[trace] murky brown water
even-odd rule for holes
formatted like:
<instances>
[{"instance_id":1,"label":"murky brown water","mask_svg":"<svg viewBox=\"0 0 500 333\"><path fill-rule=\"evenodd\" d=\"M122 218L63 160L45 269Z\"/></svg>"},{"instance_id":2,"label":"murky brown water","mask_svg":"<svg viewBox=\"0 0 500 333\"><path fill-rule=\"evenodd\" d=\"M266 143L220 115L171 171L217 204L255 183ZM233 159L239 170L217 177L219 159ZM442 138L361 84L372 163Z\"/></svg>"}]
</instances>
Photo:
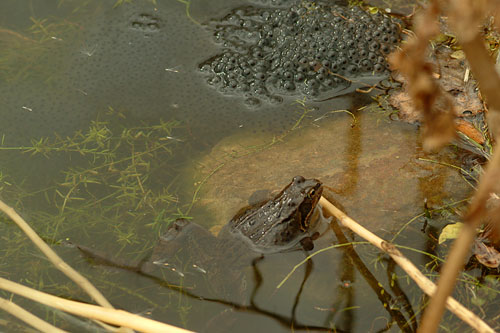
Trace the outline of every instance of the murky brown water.
<instances>
[{"instance_id":1,"label":"murky brown water","mask_svg":"<svg viewBox=\"0 0 500 333\"><path fill-rule=\"evenodd\" d=\"M198 64L218 51L210 32L196 24L221 15L242 2L212 1L191 1L188 18L184 1L134 1L113 9L114 1L23 1L0 3L0 46L9 45L0 52L1 66L0 94L3 138L0 163L2 199L17 208L69 263L89 277L115 306L196 331L312 331L337 330L341 332L412 331L411 319L424 303L419 290L387 259L368 245L356 245L354 249L332 249L314 257L310 263L299 267L279 290L275 287L307 255L301 251L268 255L248 266L239 285L245 288L230 295L218 295L209 288L200 291L190 280L164 273L152 275L101 265L84 258L78 250L60 245L63 239L89 246L109 257L127 261L132 266L149 254L169 222L183 213L214 233L259 190L278 191L296 175L321 179L344 211L381 237L389 239L407 222L423 212L424 199L433 208L466 199L472 191L455 169L426 161L430 160L460 165L460 152L450 147L437 154L425 154L420 147L418 126L390 121L388 115L373 108L358 110L372 101L366 94L351 94L320 103L265 105L256 109L246 108L239 99L221 95L205 84L197 71ZM122 142L117 155L130 148L133 157L153 156L151 161L142 160L98 182L79 183L67 174L88 164L77 152L47 151L48 156L23 154L19 146L30 146L30 140L59 133L63 137L88 129L91 120L103 120L118 138L124 128L135 128L132 136ZM72 299L88 299L46 262L10 222L0 220L1 275L19 282ZM436 245L431 239L448 221L446 215L430 218L427 233L420 232L424 218L416 220L398 236L397 243L434 254ZM171 153L157 154L152 142L140 141L159 121L179 120L180 126L170 134L150 135L159 143L172 140ZM73 331L89 331L82 322L21 302L39 315ZM341 242L332 231L317 242L315 250ZM158 23L159 31L135 29L147 19ZM430 262L428 256L407 252L418 266ZM144 200L166 192L174 199L163 201ZM98 174L121 166L105 160ZM121 186L135 189L115 194L116 188ZM12 322L13 318L1 312L0 317ZM345 231L350 240L363 241ZM12 59L22 53L33 57ZM78 147L95 148L81 143Z\"/></svg>"}]
</instances>

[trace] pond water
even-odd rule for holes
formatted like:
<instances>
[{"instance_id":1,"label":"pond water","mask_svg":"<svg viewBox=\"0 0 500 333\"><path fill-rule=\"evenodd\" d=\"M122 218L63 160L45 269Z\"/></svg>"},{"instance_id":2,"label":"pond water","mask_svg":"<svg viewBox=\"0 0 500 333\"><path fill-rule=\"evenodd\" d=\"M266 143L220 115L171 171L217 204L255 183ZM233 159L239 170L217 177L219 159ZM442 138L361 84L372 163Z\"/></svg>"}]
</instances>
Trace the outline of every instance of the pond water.
<instances>
[{"instance_id":1,"label":"pond water","mask_svg":"<svg viewBox=\"0 0 500 333\"><path fill-rule=\"evenodd\" d=\"M390 260L365 244L328 250L299 267L279 289L278 285L306 255L303 250L252 257L237 274L180 268L138 272L133 270L155 250L158 239L175 219L186 216L214 234L251 198L282 189L296 175L320 179L343 210L383 238L396 238L396 243L442 257L447 249L432 240L443 226L457 218L454 210L472 191L456 170L445 165L460 165L461 152L451 147L433 155L422 152L417 126L390 121L390 114L380 109L368 94L353 91L387 77L383 58L356 68L337 69L343 78L335 81L333 63L315 63L302 81L296 76L292 87L287 80L286 59L251 75L266 82L245 92L244 64L239 73L227 65L215 76L216 61L233 61L219 55L236 46L247 49L257 37L241 37L228 13L239 7L245 32L266 29L250 16L289 7L294 1L135 0L131 1L9 0L0 2L0 100L1 104L0 191L2 200L16 208L51 246L98 287L114 306L195 331L290 331L294 330L354 332L379 331L414 331L425 297ZM90 300L47 262L12 223L1 217L0 274L9 279L71 299ZM13 298L39 316L71 331L98 330L90 323ZM343 242L339 228L318 238L314 251ZM427 273L434 274L438 263L422 253L407 251L417 266L429 264ZM1 312L5 329L24 331L23 326ZM314 3L301 2L305 15L317 15L323 9ZM351 15L345 4L329 2L342 16ZM86 257L71 244L86 246L98 256ZM423 216L425 199L431 208L446 207L430 216ZM275 56L274 49L262 47L252 55ZM450 316L445 324L452 329L462 325ZM209 81L227 74L227 85ZM288 43L268 34L268 43ZM378 42L370 52L380 52L386 42ZM231 261L231 249L216 255ZM343 230L349 240L363 241ZM429 225L425 232L420 232L424 219ZM404 225L417 215L423 215L408 226ZM309 85L314 76L321 83Z\"/></svg>"}]
</instances>

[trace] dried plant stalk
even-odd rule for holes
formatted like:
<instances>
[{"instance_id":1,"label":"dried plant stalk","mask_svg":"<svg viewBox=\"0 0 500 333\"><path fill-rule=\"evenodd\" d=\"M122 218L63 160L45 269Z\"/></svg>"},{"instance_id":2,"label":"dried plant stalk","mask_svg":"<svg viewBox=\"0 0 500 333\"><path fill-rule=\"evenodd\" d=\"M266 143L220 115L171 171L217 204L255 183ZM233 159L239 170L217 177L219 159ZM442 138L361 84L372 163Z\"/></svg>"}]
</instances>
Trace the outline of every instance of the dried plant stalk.
<instances>
[{"instance_id":1,"label":"dried plant stalk","mask_svg":"<svg viewBox=\"0 0 500 333\"><path fill-rule=\"evenodd\" d=\"M493 229L498 229L500 222L500 216L494 212L499 208L488 211L487 202L491 195L497 191L500 178L500 152L496 149L487 166L484 174L481 179L476 193L464 219L466 223L452 247L448 257L443 267L438 283L438 289L424 313L419 332L433 332L437 331L441 318L444 312L445 302L447 298L453 291L458 275L462 269L470 248L476 236L476 229L483 221L488 220ZM489 105L488 121L490 129L494 136L499 137L500 125L500 118L499 114L500 108L500 79L496 71L492 60L484 46L484 41L479 32L480 22L487 14L491 4L484 1L456 0L449 0L446 8L453 29L456 33L459 41L468 60L473 73L480 85L482 93ZM498 4L494 10L498 13Z\"/></svg>"},{"instance_id":2,"label":"dried plant stalk","mask_svg":"<svg viewBox=\"0 0 500 333\"><path fill-rule=\"evenodd\" d=\"M419 328L419 332L436 332L442 316L444 312L444 305L446 300L453 291L458 275L463 268L466 259L476 235L477 227L482 223L483 219L487 212L486 203L490 195L490 190L493 184L498 184L500 177L500 151L496 150L487 166L484 174L480 181L478 189L469 208L469 212L464 219L465 223L453 245L441 272L438 282L438 290L431 300L429 305L425 311ZM498 215L494 215L498 208L489 214L491 223L495 223L494 227L498 227Z\"/></svg>"},{"instance_id":3,"label":"dried plant stalk","mask_svg":"<svg viewBox=\"0 0 500 333\"><path fill-rule=\"evenodd\" d=\"M16 304L4 298L0 298L0 309L4 310L12 315L28 324L40 331L46 333L62 333L67 332L56 327L39 318Z\"/></svg>"},{"instance_id":4,"label":"dried plant stalk","mask_svg":"<svg viewBox=\"0 0 500 333\"><path fill-rule=\"evenodd\" d=\"M10 217L24 232L30 239L44 254L51 262L57 268L72 280L91 296L96 302L102 306L109 308L113 308L111 304L107 300L90 282L90 281L83 276L67 264L43 241L21 216L19 216L15 210L0 200L0 210Z\"/></svg>"},{"instance_id":5,"label":"dried plant stalk","mask_svg":"<svg viewBox=\"0 0 500 333\"><path fill-rule=\"evenodd\" d=\"M431 39L439 33L439 25L437 19L441 9L435 1L422 13L415 16L415 35L409 38L399 51L394 53L389 56L389 61L393 69L397 70L407 79L408 83L407 88L414 104L414 107L421 112L424 117L424 148L429 149L433 149L438 148L451 141L456 134L454 119L454 106L449 95L445 92L434 77L434 72L433 65L426 60L429 41Z\"/></svg>"},{"instance_id":6,"label":"dried plant stalk","mask_svg":"<svg viewBox=\"0 0 500 333\"><path fill-rule=\"evenodd\" d=\"M433 295L436 290L436 285L422 273L418 269L413 263L409 260L392 244L382 239L365 228L349 217L330 202L326 198L322 197L320 203L327 214L335 216L340 222L344 226L350 229L361 237L365 239L383 251L389 254L394 261L409 275L426 294ZM447 297L446 302L447 308L478 332L494 332L494 330L473 313L451 297Z\"/></svg>"},{"instance_id":7,"label":"dried plant stalk","mask_svg":"<svg viewBox=\"0 0 500 333\"><path fill-rule=\"evenodd\" d=\"M33 289L2 278L0 278L0 288L38 302L69 313L84 317L109 323L118 326L127 327L144 332L173 332L186 333L190 331L136 315L123 310L119 310L68 300Z\"/></svg>"}]
</instances>

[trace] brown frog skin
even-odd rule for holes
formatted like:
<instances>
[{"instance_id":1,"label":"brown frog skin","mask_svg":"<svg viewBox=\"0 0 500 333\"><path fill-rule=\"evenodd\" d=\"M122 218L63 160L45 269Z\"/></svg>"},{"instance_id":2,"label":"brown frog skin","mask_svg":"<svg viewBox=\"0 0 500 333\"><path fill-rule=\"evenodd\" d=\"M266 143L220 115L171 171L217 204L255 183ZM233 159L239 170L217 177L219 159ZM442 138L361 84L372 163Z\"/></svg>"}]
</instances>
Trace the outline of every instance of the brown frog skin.
<instances>
[{"instance_id":1,"label":"brown frog skin","mask_svg":"<svg viewBox=\"0 0 500 333\"><path fill-rule=\"evenodd\" d=\"M243 209L232 218L216 237L206 229L185 219L179 219L170 225L166 233L161 236L150 257L135 263L110 257L105 253L100 253L94 249L69 243L65 245L78 248L86 257L91 258L94 263L136 272L156 281L166 282L170 286L184 290L201 299L206 298L222 300L242 304L252 297L251 281L247 279L252 268L254 283L257 272L256 263L262 259L264 254L268 254L293 250L302 248L307 251L313 249L313 241L319 235L328 231L329 225L322 216L318 202L322 194L323 188L321 181L296 176L283 190L272 199ZM273 271L280 268L274 267Z\"/></svg>"},{"instance_id":2,"label":"brown frog skin","mask_svg":"<svg viewBox=\"0 0 500 333\"><path fill-rule=\"evenodd\" d=\"M283 190L272 199L243 209L232 218L216 237L206 229L185 219L177 219L160 238L150 258L136 264L107 259L105 255L100 255L91 249L81 246L76 246L86 255L105 264L140 272L171 282L180 279L179 283L190 289L196 289L200 297L215 295L229 299L235 297L239 300L246 292L246 275L245 270L264 254L300 249L311 250L313 246L312 242L325 225L318 202L322 194L322 183L315 179L306 179L297 175Z\"/></svg>"},{"instance_id":3,"label":"brown frog skin","mask_svg":"<svg viewBox=\"0 0 500 333\"><path fill-rule=\"evenodd\" d=\"M310 250L314 247L312 242L319 233L320 225L325 226L320 216L321 212L318 202L322 194L322 183L315 179L306 179L297 175L282 191L271 199L240 210L222 229L217 237L201 226L184 219L177 219L161 237L151 257L141 269L145 272L159 274L170 281L180 278L187 279L182 282L202 293L209 292L203 296L214 295L225 297L241 297L246 291L245 270L250 267L255 259L259 258L264 254L268 254L299 249Z\"/></svg>"},{"instance_id":4,"label":"brown frog skin","mask_svg":"<svg viewBox=\"0 0 500 333\"><path fill-rule=\"evenodd\" d=\"M301 248L311 250L313 246L312 241L317 234L316 230L320 220L318 202L322 194L322 183L315 179L306 179L297 175L283 190L272 199L243 209L225 225L216 238L201 226L183 219L176 220L161 238L152 255L150 262L171 269L175 266L177 272L188 269L193 269L205 272L214 267L237 268L248 264L248 257L255 257L264 253L273 253Z\"/></svg>"},{"instance_id":5,"label":"brown frog skin","mask_svg":"<svg viewBox=\"0 0 500 333\"><path fill-rule=\"evenodd\" d=\"M224 238L232 236L243 239L254 251L262 253L273 253L294 248L303 240L309 238L315 230L318 220L316 207L321 196L323 188L321 181L314 179L306 179L301 176L296 176L284 189L271 200L240 210L221 231L219 237ZM313 248L304 248L308 251Z\"/></svg>"}]
</instances>

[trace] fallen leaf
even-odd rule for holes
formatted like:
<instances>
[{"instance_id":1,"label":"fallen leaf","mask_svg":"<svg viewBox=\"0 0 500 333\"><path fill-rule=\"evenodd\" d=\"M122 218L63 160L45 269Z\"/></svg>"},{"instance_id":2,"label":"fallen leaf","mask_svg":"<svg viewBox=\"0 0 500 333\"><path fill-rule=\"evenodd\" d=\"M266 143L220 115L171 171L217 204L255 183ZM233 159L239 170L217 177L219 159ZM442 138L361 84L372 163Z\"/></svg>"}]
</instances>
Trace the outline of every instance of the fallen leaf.
<instances>
[{"instance_id":1,"label":"fallen leaf","mask_svg":"<svg viewBox=\"0 0 500 333\"><path fill-rule=\"evenodd\" d=\"M467 75L468 70L463 60L457 59L450 56L458 51L453 52L448 48L440 46L433 50L434 53L431 60L435 68L440 70L437 74L434 70L433 75L437 82L452 99L456 116L461 117L466 114L474 115L479 112L483 112L483 105L477 90L477 83ZM403 121L412 123L423 120L423 116L411 100L406 79L396 72L392 77L403 84L402 89L395 89L389 92L389 103L395 108L399 110L399 118ZM500 133L500 124L498 127ZM465 80L466 76L469 79Z\"/></svg>"},{"instance_id":2,"label":"fallen leaf","mask_svg":"<svg viewBox=\"0 0 500 333\"><path fill-rule=\"evenodd\" d=\"M460 231L463 226L463 223L459 222L455 223L446 225L442 230L437 243L441 244L447 240L450 239L455 239L457 238Z\"/></svg>"},{"instance_id":3,"label":"fallen leaf","mask_svg":"<svg viewBox=\"0 0 500 333\"><path fill-rule=\"evenodd\" d=\"M461 60L461 59L465 59L465 54L463 50L456 50L458 51L454 51L450 56L451 58Z\"/></svg>"},{"instance_id":4,"label":"fallen leaf","mask_svg":"<svg viewBox=\"0 0 500 333\"><path fill-rule=\"evenodd\" d=\"M457 122L457 130L464 134L468 137L476 142L481 145L484 144L485 140L481 132L477 129L469 122L462 119L458 119Z\"/></svg>"},{"instance_id":5,"label":"fallen leaf","mask_svg":"<svg viewBox=\"0 0 500 333\"><path fill-rule=\"evenodd\" d=\"M476 239L473 244L472 251L478 261L485 266L491 268L497 268L500 264L500 253L494 247L488 246L481 241L480 239Z\"/></svg>"}]
</instances>

